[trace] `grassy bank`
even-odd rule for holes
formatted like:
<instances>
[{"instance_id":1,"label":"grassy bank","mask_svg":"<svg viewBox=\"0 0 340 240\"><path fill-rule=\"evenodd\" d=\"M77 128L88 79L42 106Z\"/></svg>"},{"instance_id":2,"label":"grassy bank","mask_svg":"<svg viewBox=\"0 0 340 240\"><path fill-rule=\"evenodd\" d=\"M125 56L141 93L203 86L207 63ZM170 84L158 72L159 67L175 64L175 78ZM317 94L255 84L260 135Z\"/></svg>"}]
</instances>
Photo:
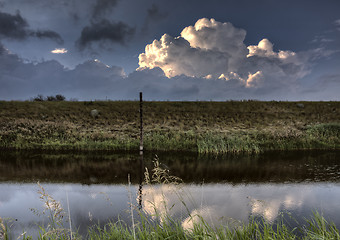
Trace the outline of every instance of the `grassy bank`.
<instances>
[{"instance_id":1,"label":"grassy bank","mask_svg":"<svg viewBox=\"0 0 340 240\"><path fill-rule=\"evenodd\" d=\"M318 149L340 149L340 102L289 102L230 101L226 102L144 102L144 146L146 150L179 150L203 153L247 152L259 152L269 150ZM0 102L0 148L62 150L137 150L139 145L139 102L130 101L104 102ZM98 111L98 115L90 113L94 108Z\"/></svg>"}]
</instances>

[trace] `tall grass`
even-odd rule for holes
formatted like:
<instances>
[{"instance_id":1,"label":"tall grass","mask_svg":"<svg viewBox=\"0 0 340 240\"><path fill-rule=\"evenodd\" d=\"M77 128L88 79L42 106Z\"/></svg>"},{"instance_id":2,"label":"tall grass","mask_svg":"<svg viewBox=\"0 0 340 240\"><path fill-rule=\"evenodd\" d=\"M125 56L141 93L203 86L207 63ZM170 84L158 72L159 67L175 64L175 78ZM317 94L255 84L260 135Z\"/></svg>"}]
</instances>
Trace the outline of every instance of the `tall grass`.
<instances>
[{"instance_id":1,"label":"tall grass","mask_svg":"<svg viewBox=\"0 0 340 240\"><path fill-rule=\"evenodd\" d=\"M39 226L40 230L37 238L42 240L49 239L73 239L73 235L72 229L65 228L66 224L64 217L66 214L60 202L56 200L50 195L46 191L44 187L38 182L39 189L38 194L41 196L39 197L43 204L44 210L41 212L36 209L30 209L33 213L39 216L47 216L48 221L47 225ZM27 237L28 240L31 237Z\"/></svg>"},{"instance_id":2,"label":"tall grass","mask_svg":"<svg viewBox=\"0 0 340 240\"><path fill-rule=\"evenodd\" d=\"M307 127L306 134L307 138L316 145L322 148L326 146L335 149L339 147L340 143L340 123L331 123L327 124L323 123L325 124L320 124Z\"/></svg>"},{"instance_id":3,"label":"tall grass","mask_svg":"<svg viewBox=\"0 0 340 240\"><path fill-rule=\"evenodd\" d=\"M224 240L252 240L256 239L267 240L319 240L335 240L340 238L339 231L332 223L328 223L320 214L316 214L307 220L310 222L307 226L302 226L298 229L291 229L283 223L275 226L269 224L265 222L251 221L250 223L241 225L236 228L230 228L222 226L216 228L212 227L202 220L199 224L195 224L190 231L183 229L180 223L175 221L169 222L162 225L155 225L142 219L135 229L135 238L134 236L131 227L124 222L120 221L107 223L105 226L95 225L89 228L87 236L77 236L72 239L89 239L108 240L117 239L136 240L134 239L147 240L174 239L183 240L201 239ZM64 235L59 235L55 232L54 234L46 234L47 231L41 228L42 233L37 238L38 240L67 239L71 238ZM33 239L32 236L23 235L16 239L22 239L26 240ZM6 234L3 239L10 239Z\"/></svg>"},{"instance_id":4,"label":"tall grass","mask_svg":"<svg viewBox=\"0 0 340 240\"><path fill-rule=\"evenodd\" d=\"M6 222L5 224L3 220L0 216L0 239L2 239L7 240L8 238L8 228L6 224Z\"/></svg>"},{"instance_id":5,"label":"tall grass","mask_svg":"<svg viewBox=\"0 0 340 240\"><path fill-rule=\"evenodd\" d=\"M275 133L255 131L245 132L238 132L224 135L213 133L209 133L204 135L198 139L197 144L199 153L221 153L250 152L257 153L272 150L295 150L328 149L340 149L340 123L331 123L325 124L320 124L309 126L303 130L283 133L273 132Z\"/></svg>"},{"instance_id":6,"label":"tall grass","mask_svg":"<svg viewBox=\"0 0 340 240\"><path fill-rule=\"evenodd\" d=\"M156 150L165 151L188 151L202 153L225 153L248 152L257 153L269 150L295 150L318 149L340 149L340 124L336 123L324 124L311 125L299 131L281 132L260 131L256 130L248 131L241 130L228 133L212 131L203 132L196 132L192 130L183 132L169 131L146 131L144 138L144 148L148 151ZM120 138L102 135L83 136L79 137L64 133L56 134L52 128L49 135L41 136L34 133L29 135L18 132L5 133L1 137L0 148L15 149L24 149L28 150L32 149L45 150L89 150L93 151L100 150L138 150L139 146L139 141L137 137L133 138L121 136Z\"/></svg>"}]
</instances>

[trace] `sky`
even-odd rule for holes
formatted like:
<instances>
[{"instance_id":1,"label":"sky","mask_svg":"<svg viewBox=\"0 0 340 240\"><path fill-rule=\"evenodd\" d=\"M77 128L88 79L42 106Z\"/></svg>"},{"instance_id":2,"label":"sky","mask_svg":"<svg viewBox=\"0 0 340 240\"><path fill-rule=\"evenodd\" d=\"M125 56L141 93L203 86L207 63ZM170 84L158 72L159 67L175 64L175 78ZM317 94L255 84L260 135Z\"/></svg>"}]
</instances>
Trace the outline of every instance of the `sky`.
<instances>
[{"instance_id":1,"label":"sky","mask_svg":"<svg viewBox=\"0 0 340 240\"><path fill-rule=\"evenodd\" d=\"M183 0L0 0L0 100L28 100L40 94L46 96L62 94L69 100L138 100L140 90L146 100L194 101L199 100L212 101L240 100L340 101L340 0L334 0Z\"/></svg>"}]
</instances>

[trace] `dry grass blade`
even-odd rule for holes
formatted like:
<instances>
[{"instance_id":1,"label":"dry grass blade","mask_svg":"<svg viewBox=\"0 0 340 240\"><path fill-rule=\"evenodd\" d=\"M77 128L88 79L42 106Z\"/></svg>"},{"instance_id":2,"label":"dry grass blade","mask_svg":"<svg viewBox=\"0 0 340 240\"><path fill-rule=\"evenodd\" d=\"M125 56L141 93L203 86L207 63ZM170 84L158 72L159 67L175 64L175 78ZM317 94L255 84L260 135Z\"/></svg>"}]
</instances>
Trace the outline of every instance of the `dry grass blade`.
<instances>
[{"instance_id":1,"label":"dry grass blade","mask_svg":"<svg viewBox=\"0 0 340 240\"><path fill-rule=\"evenodd\" d=\"M1 239L6 239L7 237L7 229L4 224L3 220L0 216L0 239L3 240Z\"/></svg>"},{"instance_id":2,"label":"dry grass blade","mask_svg":"<svg viewBox=\"0 0 340 240\"><path fill-rule=\"evenodd\" d=\"M169 170L164 168L160 167L159 159L157 155L155 157L154 163L154 167L152 170L152 181L153 183L164 184L172 184L177 185L184 182L183 181L181 178L171 175L170 174Z\"/></svg>"}]
</instances>

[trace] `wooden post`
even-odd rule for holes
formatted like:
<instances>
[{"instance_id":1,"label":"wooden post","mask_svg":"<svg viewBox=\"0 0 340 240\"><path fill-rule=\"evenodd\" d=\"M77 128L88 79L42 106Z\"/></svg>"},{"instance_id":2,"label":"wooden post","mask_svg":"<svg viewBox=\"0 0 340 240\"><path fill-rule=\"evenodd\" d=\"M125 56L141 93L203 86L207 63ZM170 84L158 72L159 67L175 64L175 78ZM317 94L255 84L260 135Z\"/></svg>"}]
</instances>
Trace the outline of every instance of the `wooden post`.
<instances>
[{"instance_id":1,"label":"wooden post","mask_svg":"<svg viewBox=\"0 0 340 240\"><path fill-rule=\"evenodd\" d=\"M142 92L140 92L140 152L143 152L143 107L142 109L143 105Z\"/></svg>"}]
</instances>

